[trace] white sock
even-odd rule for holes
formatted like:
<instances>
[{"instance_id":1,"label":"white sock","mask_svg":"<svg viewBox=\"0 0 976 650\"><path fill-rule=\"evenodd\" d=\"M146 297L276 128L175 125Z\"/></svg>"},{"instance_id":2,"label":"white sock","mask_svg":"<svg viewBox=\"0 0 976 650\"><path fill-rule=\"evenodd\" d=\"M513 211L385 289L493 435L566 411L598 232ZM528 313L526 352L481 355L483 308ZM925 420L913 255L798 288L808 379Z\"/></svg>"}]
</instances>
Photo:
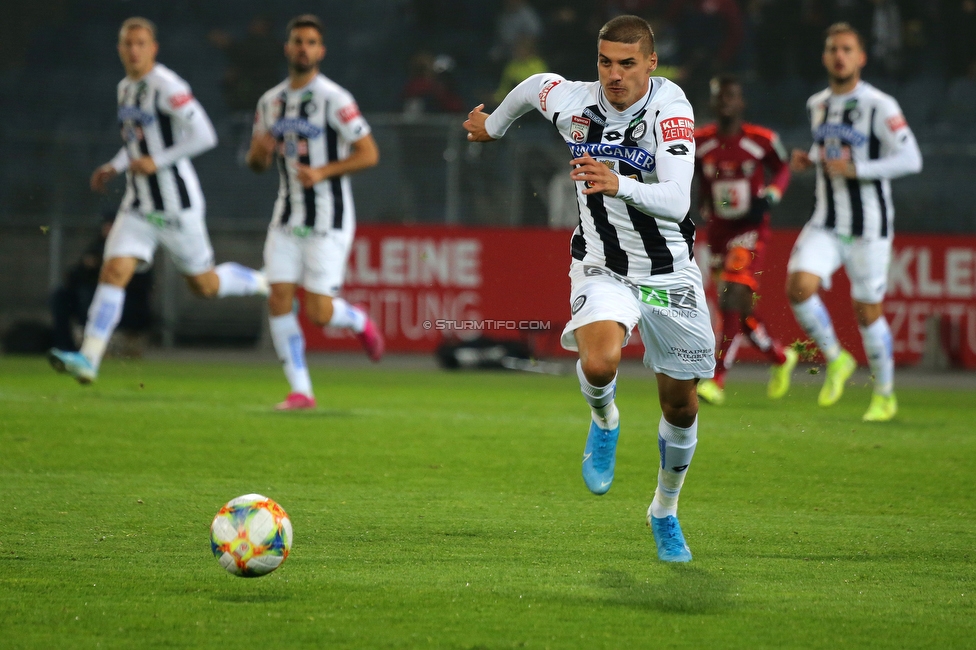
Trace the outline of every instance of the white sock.
<instances>
[{"instance_id":1,"label":"white sock","mask_svg":"<svg viewBox=\"0 0 976 650\"><path fill-rule=\"evenodd\" d=\"M791 305L796 319L806 333L816 344L826 359L828 363L840 356L842 349L837 338L830 315L818 294L815 294L802 303L796 303Z\"/></svg>"},{"instance_id":2,"label":"white sock","mask_svg":"<svg viewBox=\"0 0 976 650\"><path fill-rule=\"evenodd\" d=\"M311 382L305 358L305 340L296 315L292 312L284 315L270 317L270 330L275 350L283 364L285 374L291 388L291 392L301 393L309 397L313 397Z\"/></svg>"},{"instance_id":3,"label":"white sock","mask_svg":"<svg viewBox=\"0 0 976 650\"><path fill-rule=\"evenodd\" d=\"M262 273L235 262L225 262L215 267L214 270L219 279L219 284L217 294L218 298L232 296L267 295L268 291L267 282Z\"/></svg>"},{"instance_id":4,"label":"white sock","mask_svg":"<svg viewBox=\"0 0 976 650\"><path fill-rule=\"evenodd\" d=\"M893 392L894 365L893 360L892 337L888 323L885 317L881 316L868 326L859 328L862 338L863 344L874 379L874 392L881 395L888 396Z\"/></svg>"},{"instance_id":5,"label":"white sock","mask_svg":"<svg viewBox=\"0 0 976 650\"><path fill-rule=\"evenodd\" d=\"M357 307L351 305L342 298L336 297L332 299L333 313L328 325L329 327L350 329L355 333L362 333L366 326L367 315Z\"/></svg>"},{"instance_id":6,"label":"white sock","mask_svg":"<svg viewBox=\"0 0 976 650\"><path fill-rule=\"evenodd\" d=\"M109 341L121 318L125 296L125 289L117 286L104 283L98 283L93 299L88 312L83 341L80 351L97 370L103 357Z\"/></svg>"},{"instance_id":7,"label":"white sock","mask_svg":"<svg viewBox=\"0 0 976 650\"><path fill-rule=\"evenodd\" d=\"M669 516L676 516L678 497L697 445L697 432L698 424L697 417L691 426L687 428L678 427L667 422L662 415L659 424L659 449L661 461L658 477L658 484L650 509L653 517L658 518Z\"/></svg>"},{"instance_id":8,"label":"white sock","mask_svg":"<svg viewBox=\"0 0 976 650\"><path fill-rule=\"evenodd\" d=\"M599 427L605 430L611 430L619 426L619 412L614 402L616 383L616 374L608 385L601 387L594 386L587 381L582 369L581 361L578 361L576 367L582 393L585 399L590 406L593 420Z\"/></svg>"}]
</instances>

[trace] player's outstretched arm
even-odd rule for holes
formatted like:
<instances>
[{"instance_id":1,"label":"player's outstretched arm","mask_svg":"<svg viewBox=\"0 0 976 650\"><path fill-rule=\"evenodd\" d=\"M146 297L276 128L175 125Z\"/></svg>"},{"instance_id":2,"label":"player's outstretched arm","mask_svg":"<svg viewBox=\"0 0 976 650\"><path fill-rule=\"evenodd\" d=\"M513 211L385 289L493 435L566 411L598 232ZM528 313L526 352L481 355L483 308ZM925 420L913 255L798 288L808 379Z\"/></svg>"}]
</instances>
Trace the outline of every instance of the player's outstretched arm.
<instances>
[{"instance_id":1,"label":"player's outstretched arm","mask_svg":"<svg viewBox=\"0 0 976 650\"><path fill-rule=\"evenodd\" d=\"M346 158L341 160L330 162L323 166L315 168L300 164L296 164L297 178L304 188L310 188L317 183L327 179L357 172L375 166L379 161L379 149L372 135L369 134L352 143L350 155Z\"/></svg>"},{"instance_id":2,"label":"player's outstretched arm","mask_svg":"<svg viewBox=\"0 0 976 650\"><path fill-rule=\"evenodd\" d=\"M468 115L468 119L463 123L463 127L468 131L467 140L474 142L488 142L496 140L487 133L485 123L490 114L483 112L484 104L478 104Z\"/></svg>"}]
</instances>

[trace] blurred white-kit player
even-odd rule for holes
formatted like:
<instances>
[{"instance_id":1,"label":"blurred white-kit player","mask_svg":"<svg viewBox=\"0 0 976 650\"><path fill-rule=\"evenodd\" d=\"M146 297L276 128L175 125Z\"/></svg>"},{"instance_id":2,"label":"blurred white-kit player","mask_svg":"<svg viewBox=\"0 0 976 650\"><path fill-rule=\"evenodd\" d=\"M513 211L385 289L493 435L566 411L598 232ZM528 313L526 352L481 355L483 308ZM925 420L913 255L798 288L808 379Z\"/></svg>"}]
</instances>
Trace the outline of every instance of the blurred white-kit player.
<instances>
[{"instance_id":1,"label":"blurred white-kit player","mask_svg":"<svg viewBox=\"0 0 976 650\"><path fill-rule=\"evenodd\" d=\"M325 55L322 23L313 14L294 17L287 27L284 49L289 68L288 78L264 94L257 105L252 141L246 160L253 171L260 173L275 165L281 181L264 250L265 271L269 284L270 333L290 386L288 397L275 408L286 410L315 408L315 401L305 355L305 339L293 307L298 287L304 287L304 314L315 326L348 329L357 337L371 359L378 362L385 350L382 335L364 311L339 297L355 229L355 213L349 174L375 166L380 156L369 127L351 94L319 72L319 64Z\"/></svg>"},{"instance_id":2,"label":"blurred white-kit player","mask_svg":"<svg viewBox=\"0 0 976 650\"><path fill-rule=\"evenodd\" d=\"M145 18L134 17L123 22L119 34L118 51L127 75L117 86L118 120L124 144L115 157L92 174L91 188L103 193L109 180L125 171L127 187L117 216L107 239L99 282L88 315L80 352L51 350L49 358L54 369L71 374L82 384L94 381L110 338L121 317L126 288L134 273L151 265L158 246L164 248L195 294L206 298L267 294L268 286L262 273L230 261L214 267L214 256L205 222L205 202L191 158L216 146L217 136L205 111L193 95L189 85L173 71L155 61L158 50L155 25Z\"/></svg>"}]
</instances>

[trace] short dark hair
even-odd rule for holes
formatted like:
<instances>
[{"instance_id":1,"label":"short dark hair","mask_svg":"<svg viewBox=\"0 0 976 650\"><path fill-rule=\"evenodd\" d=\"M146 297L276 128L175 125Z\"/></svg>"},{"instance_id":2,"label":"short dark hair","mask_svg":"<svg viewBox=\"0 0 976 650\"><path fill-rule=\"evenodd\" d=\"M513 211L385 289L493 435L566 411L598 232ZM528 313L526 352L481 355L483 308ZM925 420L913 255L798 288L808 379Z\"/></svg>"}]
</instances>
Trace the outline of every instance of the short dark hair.
<instances>
[{"instance_id":1,"label":"short dark hair","mask_svg":"<svg viewBox=\"0 0 976 650\"><path fill-rule=\"evenodd\" d=\"M324 42L324 28L320 19L316 16L312 14L303 14L291 19L287 25L286 30L286 39L290 39L292 31L298 28L308 27L317 30Z\"/></svg>"},{"instance_id":2,"label":"short dark hair","mask_svg":"<svg viewBox=\"0 0 976 650\"><path fill-rule=\"evenodd\" d=\"M612 19L601 28L597 40L629 44L640 43L640 49L644 54L649 55L655 52L654 35L650 24L642 18L632 15L622 15Z\"/></svg>"},{"instance_id":3,"label":"short dark hair","mask_svg":"<svg viewBox=\"0 0 976 650\"><path fill-rule=\"evenodd\" d=\"M829 26L825 32L825 41L835 35L847 33L855 36L862 51L867 51L866 48L865 41L862 35L857 29L847 22L838 22Z\"/></svg>"},{"instance_id":4,"label":"short dark hair","mask_svg":"<svg viewBox=\"0 0 976 650\"><path fill-rule=\"evenodd\" d=\"M730 73L722 73L712 78L709 83L710 91L711 95L716 95L720 92L722 87L729 85L736 85L742 88L742 83L740 79L737 75Z\"/></svg>"}]
</instances>

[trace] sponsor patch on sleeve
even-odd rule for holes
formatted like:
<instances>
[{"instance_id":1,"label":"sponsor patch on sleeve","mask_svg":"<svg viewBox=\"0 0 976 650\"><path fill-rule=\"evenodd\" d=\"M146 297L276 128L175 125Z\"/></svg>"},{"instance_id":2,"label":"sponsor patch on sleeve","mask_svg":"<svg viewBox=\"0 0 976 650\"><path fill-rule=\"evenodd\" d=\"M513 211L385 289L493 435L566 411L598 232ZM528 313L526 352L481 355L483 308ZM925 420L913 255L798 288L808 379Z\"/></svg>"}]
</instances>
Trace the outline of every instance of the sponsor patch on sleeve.
<instances>
[{"instance_id":1,"label":"sponsor patch on sleeve","mask_svg":"<svg viewBox=\"0 0 976 650\"><path fill-rule=\"evenodd\" d=\"M540 107L542 111L547 111L547 99L548 95L553 88L561 82L559 79L548 82L542 89L539 94Z\"/></svg>"},{"instance_id":2,"label":"sponsor patch on sleeve","mask_svg":"<svg viewBox=\"0 0 976 650\"><path fill-rule=\"evenodd\" d=\"M902 114L898 114L890 117L886 120L886 124L891 132L895 132L907 126L907 122Z\"/></svg>"},{"instance_id":3,"label":"sponsor patch on sleeve","mask_svg":"<svg viewBox=\"0 0 976 650\"><path fill-rule=\"evenodd\" d=\"M691 118L675 117L666 119L661 122L661 128L664 143L677 140L685 140L689 142L694 142L694 122Z\"/></svg>"},{"instance_id":4,"label":"sponsor patch on sleeve","mask_svg":"<svg viewBox=\"0 0 976 650\"><path fill-rule=\"evenodd\" d=\"M188 92L174 94L170 99L170 104L173 109L178 109L193 100L193 94Z\"/></svg>"},{"instance_id":5,"label":"sponsor patch on sleeve","mask_svg":"<svg viewBox=\"0 0 976 650\"><path fill-rule=\"evenodd\" d=\"M340 120L343 124L347 124L354 119L360 116L361 114L357 104L352 103L339 110L337 114Z\"/></svg>"}]
</instances>

